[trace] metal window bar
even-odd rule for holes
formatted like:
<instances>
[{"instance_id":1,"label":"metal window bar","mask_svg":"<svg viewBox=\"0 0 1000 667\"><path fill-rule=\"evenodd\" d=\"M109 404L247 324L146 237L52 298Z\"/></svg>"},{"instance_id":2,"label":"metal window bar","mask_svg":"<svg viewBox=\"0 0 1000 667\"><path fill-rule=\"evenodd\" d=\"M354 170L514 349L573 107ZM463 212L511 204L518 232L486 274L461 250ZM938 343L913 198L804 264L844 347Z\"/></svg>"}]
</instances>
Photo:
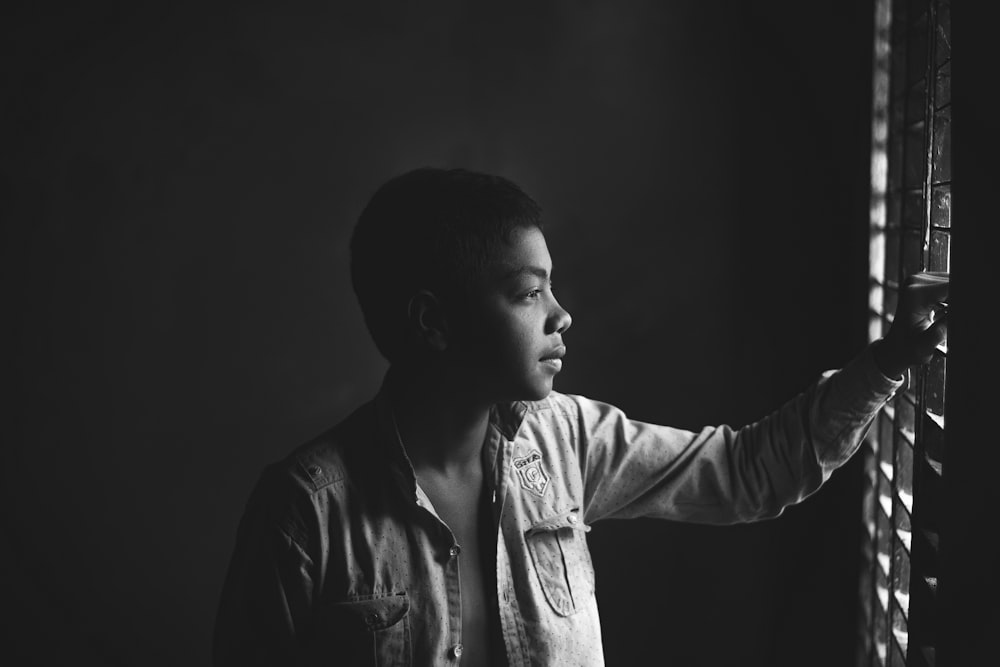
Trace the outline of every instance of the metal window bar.
<instances>
[{"instance_id":1,"label":"metal window bar","mask_svg":"<svg viewBox=\"0 0 1000 667\"><path fill-rule=\"evenodd\" d=\"M950 270L951 217L950 166L951 81L950 0L876 0L873 64L873 100L869 272L869 340L874 340L887 333L902 284L908 275L923 270ZM940 528L940 490L945 458L945 384L948 348L941 346L930 363L911 371L912 383L887 404L872 426L863 451L865 471L863 507L863 537L857 665L862 666L934 666L937 631L938 536Z\"/></svg>"}]
</instances>

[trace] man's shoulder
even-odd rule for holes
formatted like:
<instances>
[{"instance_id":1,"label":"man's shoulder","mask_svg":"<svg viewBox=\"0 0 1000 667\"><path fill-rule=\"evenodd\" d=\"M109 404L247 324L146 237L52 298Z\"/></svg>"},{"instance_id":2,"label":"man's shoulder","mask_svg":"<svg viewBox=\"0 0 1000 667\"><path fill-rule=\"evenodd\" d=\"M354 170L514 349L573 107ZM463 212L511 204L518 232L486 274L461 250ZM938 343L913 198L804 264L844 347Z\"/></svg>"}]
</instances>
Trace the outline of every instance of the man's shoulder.
<instances>
[{"instance_id":1,"label":"man's shoulder","mask_svg":"<svg viewBox=\"0 0 1000 667\"><path fill-rule=\"evenodd\" d=\"M309 439L296 447L284 458L271 466L272 472L292 481L295 485L311 494L326 488L342 484L348 477L360 453L370 450L376 437L376 420L374 403L370 401L359 407L341 422Z\"/></svg>"}]
</instances>

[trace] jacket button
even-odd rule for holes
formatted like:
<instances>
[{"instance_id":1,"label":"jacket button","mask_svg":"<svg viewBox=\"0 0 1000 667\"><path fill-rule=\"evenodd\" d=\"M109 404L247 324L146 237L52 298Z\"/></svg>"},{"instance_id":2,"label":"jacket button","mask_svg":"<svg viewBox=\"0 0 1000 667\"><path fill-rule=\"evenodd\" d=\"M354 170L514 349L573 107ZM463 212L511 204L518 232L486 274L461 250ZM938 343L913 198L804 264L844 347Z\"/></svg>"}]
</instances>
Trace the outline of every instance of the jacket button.
<instances>
[{"instance_id":1,"label":"jacket button","mask_svg":"<svg viewBox=\"0 0 1000 667\"><path fill-rule=\"evenodd\" d=\"M460 643L456 643L451 649L451 657L457 659L461 657L463 652L463 645Z\"/></svg>"},{"instance_id":2,"label":"jacket button","mask_svg":"<svg viewBox=\"0 0 1000 667\"><path fill-rule=\"evenodd\" d=\"M455 557L459 555L461 551L461 547L457 544L452 546L449 550L449 554L451 557Z\"/></svg>"},{"instance_id":3,"label":"jacket button","mask_svg":"<svg viewBox=\"0 0 1000 667\"><path fill-rule=\"evenodd\" d=\"M568 518L569 523L573 524L577 524L578 519L576 515L569 515Z\"/></svg>"}]
</instances>

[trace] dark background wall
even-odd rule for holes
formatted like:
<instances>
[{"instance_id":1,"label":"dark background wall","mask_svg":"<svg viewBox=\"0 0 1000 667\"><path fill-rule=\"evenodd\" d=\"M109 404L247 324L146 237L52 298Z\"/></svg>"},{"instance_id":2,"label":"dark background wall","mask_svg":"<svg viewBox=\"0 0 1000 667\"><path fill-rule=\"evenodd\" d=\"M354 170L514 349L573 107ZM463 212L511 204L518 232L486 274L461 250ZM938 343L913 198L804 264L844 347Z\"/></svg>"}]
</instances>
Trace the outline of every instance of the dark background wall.
<instances>
[{"instance_id":1,"label":"dark background wall","mask_svg":"<svg viewBox=\"0 0 1000 667\"><path fill-rule=\"evenodd\" d=\"M4 377L11 394L3 422L0 652L14 664L207 665L213 611L243 505L261 467L341 418L375 392L385 367L368 339L351 292L345 258L350 226L374 188L393 174L422 164L457 165L501 173L522 184L545 208L560 297L575 317L567 363L556 388L615 402L636 418L690 428L755 420L864 346L871 37L871 3L800 3L784 0L770 3L632 2L442 3L245 4L222 10L163 2L158 9L103 2L2 10L2 172ZM817 494L776 521L721 529L642 520L597 525L592 540L609 665L845 665L853 654L860 487L856 460Z\"/></svg>"}]
</instances>

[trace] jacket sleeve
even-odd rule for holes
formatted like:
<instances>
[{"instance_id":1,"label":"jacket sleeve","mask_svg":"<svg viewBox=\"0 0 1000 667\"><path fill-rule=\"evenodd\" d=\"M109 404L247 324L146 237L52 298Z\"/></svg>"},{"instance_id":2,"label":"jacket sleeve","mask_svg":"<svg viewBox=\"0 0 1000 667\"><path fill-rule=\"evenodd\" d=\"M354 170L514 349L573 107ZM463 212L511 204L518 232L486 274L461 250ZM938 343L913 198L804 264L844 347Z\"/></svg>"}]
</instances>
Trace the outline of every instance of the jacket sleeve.
<instances>
[{"instance_id":1,"label":"jacket sleeve","mask_svg":"<svg viewBox=\"0 0 1000 667\"><path fill-rule=\"evenodd\" d=\"M280 665L298 665L304 662L299 652L304 636L309 632L314 583L314 559L303 544L307 544L308 498L295 497L294 489L272 468L263 474L251 496L239 525L235 548L230 561L218 608L213 640L213 664L217 667Z\"/></svg>"},{"instance_id":2,"label":"jacket sleeve","mask_svg":"<svg viewBox=\"0 0 1000 667\"><path fill-rule=\"evenodd\" d=\"M573 403L566 412L575 416L577 454L583 480L585 520L591 522L605 518L653 517L710 524L726 524L770 518L780 515L784 508L809 496L856 451L877 412L904 382L887 378L877 369L870 346L840 371L826 371L812 386L763 419L737 430L724 425L693 432L631 420L616 407L579 396L563 396L559 399Z\"/></svg>"}]
</instances>

